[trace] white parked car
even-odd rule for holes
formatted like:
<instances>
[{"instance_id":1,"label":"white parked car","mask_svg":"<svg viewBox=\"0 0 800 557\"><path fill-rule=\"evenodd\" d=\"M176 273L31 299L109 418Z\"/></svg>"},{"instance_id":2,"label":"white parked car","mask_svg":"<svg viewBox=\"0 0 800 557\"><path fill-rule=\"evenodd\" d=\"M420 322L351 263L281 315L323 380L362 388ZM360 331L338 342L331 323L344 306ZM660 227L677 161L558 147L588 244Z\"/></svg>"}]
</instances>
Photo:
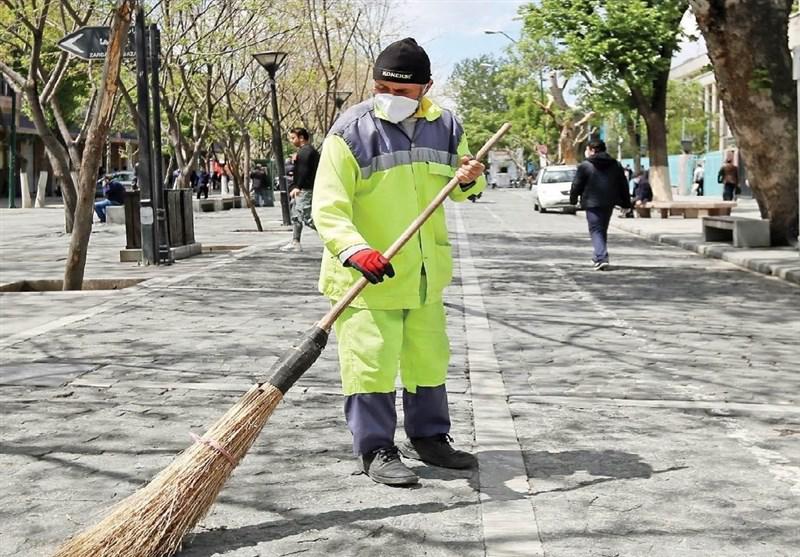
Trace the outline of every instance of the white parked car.
<instances>
[{"instance_id":1,"label":"white parked car","mask_svg":"<svg viewBox=\"0 0 800 557\"><path fill-rule=\"evenodd\" d=\"M576 174L577 166L573 165L561 165L557 166L547 166L540 171L531 189L535 209L542 213L552 209L560 209L566 213L574 213L577 209L575 205L570 204L569 197L572 182Z\"/></svg>"}]
</instances>

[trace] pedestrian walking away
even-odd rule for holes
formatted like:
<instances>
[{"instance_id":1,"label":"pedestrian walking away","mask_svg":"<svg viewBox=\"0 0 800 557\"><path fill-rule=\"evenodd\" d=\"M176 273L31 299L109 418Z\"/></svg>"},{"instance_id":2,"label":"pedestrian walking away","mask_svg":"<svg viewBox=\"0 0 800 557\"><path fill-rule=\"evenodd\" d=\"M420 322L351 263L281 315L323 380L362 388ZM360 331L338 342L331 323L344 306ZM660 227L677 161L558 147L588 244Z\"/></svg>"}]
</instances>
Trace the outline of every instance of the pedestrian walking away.
<instances>
[{"instance_id":1,"label":"pedestrian walking away","mask_svg":"<svg viewBox=\"0 0 800 557\"><path fill-rule=\"evenodd\" d=\"M697 196L704 196L704 168L703 161L698 161L698 162L693 174L693 189Z\"/></svg>"},{"instance_id":2,"label":"pedestrian walking away","mask_svg":"<svg viewBox=\"0 0 800 557\"><path fill-rule=\"evenodd\" d=\"M252 187L251 191L254 193L256 207L273 206L273 200L271 195L271 182L268 174L262 166L257 166L250 174Z\"/></svg>"},{"instance_id":3,"label":"pedestrian walking away","mask_svg":"<svg viewBox=\"0 0 800 557\"><path fill-rule=\"evenodd\" d=\"M290 130L289 140L298 150L294 158L293 173L293 183L289 195L293 202L291 215L293 230L293 237L291 242L280 249L283 251L301 251L300 241L303 227L315 228L311 215L312 199L314 183L320 158L319 152L309 143L309 134L305 128L298 127Z\"/></svg>"},{"instance_id":4,"label":"pedestrian walking away","mask_svg":"<svg viewBox=\"0 0 800 557\"><path fill-rule=\"evenodd\" d=\"M209 189L209 185L211 181L211 175L204 167L198 176L196 194L197 200L201 199L201 193L204 199L208 198Z\"/></svg>"},{"instance_id":5,"label":"pedestrian walking away","mask_svg":"<svg viewBox=\"0 0 800 557\"><path fill-rule=\"evenodd\" d=\"M649 181L649 170L644 170L640 176L639 179L634 197L634 205L638 207L644 205L653 200L653 193L651 185Z\"/></svg>"},{"instance_id":6,"label":"pedestrian walking away","mask_svg":"<svg viewBox=\"0 0 800 557\"><path fill-rule=\"evenodd\" d=\"M390 44L377 58L373 69L374 97L349 109L336 121L323 145L314 192L312 216L325 247L320 274L320 291L335 303L362 274L373 284L355 299L333 326L337 336L346 422L353 436L353 450L366 474L375 482L392 485L416 484L419 477L402 462L401 456L448 468L467 468L476 465L474 456L451 446L449 412L445 381L450 356L442 294L452 275L452 260L444 211L441 205L390 263L381 255L454 176L461 184L449 195L453 201L463 201L485 189L484 165L472 159L462 127L450 111L438 106L424 95L432 86L429 57L414 39L408 38ZM404 427L408 440L397 448L394 439L396 424L395 383L398 372L403 385Z\"/></svg>"},{"instance_id":7,"label":"pedestrian walking away","mask_svg":"<svg viewBox=\"0 0 800 557\"><path fill-rule=\"evenodd\" d=\"M113 180L107 175L102 179L104 180L103 189L104 199L99 201L95 202L94 206L95 212L99 218L99 222L106 223L106 207L120 205L124 204L125 188L119 181Z\"/></svg>"},{"instance_id":8,"label":"pedestrian walking away","mask_svg":"<svg viewBox=\"0 0 800 557\"><path fill-rule=\"evenodd\" d=\"M607 249L607 232L614 206L618 205L626 209L631 208L629 188L622 166L607 153L605 143L601 140L591 140L585 150L586 160L579 165L571 186L570 201L573 205L578 204L585 210L594 254L592 260L595 270L605 270L609 264L609 257Z\"/></svg>"},{"instance_id":9,"label":"pedestrian walking away","mask_svg":"<svg viewBox=\"0 0 800 557\"><path fill-rule=\"evenodd\" d=\"M738 167L733 163L734 158L732 153L728 152L726 156L725 162L720 169L718 175L718 183L723 184L723 201L733 201L736 194L739 194L739 176Z\"/></svg>"}]
</instances>

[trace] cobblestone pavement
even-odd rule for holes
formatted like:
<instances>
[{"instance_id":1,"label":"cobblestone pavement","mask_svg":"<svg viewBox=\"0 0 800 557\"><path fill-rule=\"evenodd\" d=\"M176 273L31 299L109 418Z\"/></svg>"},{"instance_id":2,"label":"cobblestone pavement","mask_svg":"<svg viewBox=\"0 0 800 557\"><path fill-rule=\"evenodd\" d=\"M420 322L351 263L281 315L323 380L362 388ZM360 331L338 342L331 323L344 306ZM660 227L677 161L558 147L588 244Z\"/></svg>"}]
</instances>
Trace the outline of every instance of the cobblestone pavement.
<instances>
[{"instance_id":1,"label":"cobblestone pavement","mask_svg":"<svg viewBox=\"0 0 800 557\"><path fill-rule=\"evenodd\" d=\"M446 297L453 354L449 384L456 442L481 452L481 472L460 472L417 466L423 482L417 489L388 489L356 474L341 410L335 341L288 395L181 555L194 556L340 555L471 556L489 554L565 556L664 556L793 555L800 543L800 410L797 399L800 365L800 288L615 231L611 236L612 272L591 272L588 237L582 215L537 215L523 191L492 191L479 202L448 209L457 257L454 283ZM220 415L329 305L316 291L319 241L307 234L303 254L282 254L275 249L288 235L278 231L270 236L247 235L247 251L205 255L165 270L144 270L150 280L95 314L99 293L1 293L4 349L0 363L1 436L0 467L9 476L0 496L0 555L45 556L61 541L147 480ZM513 415L512 447L496 451L475 440L486 407ZM214 230L215 241L242 236L232 230L250 226L245 211L233 211L215 221L198 219L198 235ZM530 522L518 523L522 514L509 514L506 527L536 538L498 534L496 509L515 502L530 506ZM507 392L493 398L475 389L493 357ZM498 464L522 455L524 488ZM129 275L97 254L98 274ZM487 339L494 353L479 361L472 353ZM475 330L476 317L489 321L486 330ZM475 274L479 288L476 296L469 278ZM86 317L65 323L71 312ZM42 314L26 322L25 311Z\"/></svg>"},{"instance_id":2,"label":"cobblestone pavement","mask_svg":"<svg viewBox=\"0 0 800 557\"><path fill-rule=\"evenodd\" d=\"M797 401L800 390L800 289L782 281L743 271L729 264L700 257L677 248L647 244L625 233L610 233L611 272L591 270L591 249L583 215L534 215L526 191L500 194L464 209L482 288L487 298L492 331L530 481L530 494L546 556L655 555L670 556L793 555L800 546L800 408Z\"/></svg>"}]
</instances>

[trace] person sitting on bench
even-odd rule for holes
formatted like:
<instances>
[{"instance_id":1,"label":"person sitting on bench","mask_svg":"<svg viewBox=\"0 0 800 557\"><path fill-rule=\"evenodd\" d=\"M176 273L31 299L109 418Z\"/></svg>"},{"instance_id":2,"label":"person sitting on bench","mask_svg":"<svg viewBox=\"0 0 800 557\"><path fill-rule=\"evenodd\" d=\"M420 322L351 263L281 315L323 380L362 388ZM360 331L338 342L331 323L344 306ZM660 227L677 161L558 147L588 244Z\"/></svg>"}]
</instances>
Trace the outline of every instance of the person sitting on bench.
<instances>
[{"instance_id":1,"label":"person sitting on bench","mask_svg":"<svg viewBox=\"0 0 800 557\"><path fill-rule=\"evenodd\" d=\"M105 198L94 203L95 211L101 223L106 223L106 207L113 205L123 205L126 188L119 182L110 178L109 174L104 177L103 193Z\"/></svg>"}]
</instances>

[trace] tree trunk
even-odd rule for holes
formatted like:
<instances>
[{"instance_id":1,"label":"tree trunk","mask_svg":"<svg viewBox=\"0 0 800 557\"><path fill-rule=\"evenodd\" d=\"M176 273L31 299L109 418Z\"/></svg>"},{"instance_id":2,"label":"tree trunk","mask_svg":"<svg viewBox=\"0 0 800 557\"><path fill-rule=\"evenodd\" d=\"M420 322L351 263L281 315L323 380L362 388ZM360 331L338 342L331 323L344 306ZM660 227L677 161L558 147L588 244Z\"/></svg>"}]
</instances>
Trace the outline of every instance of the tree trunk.
<instances>
[{"instance_id":1,"label":"tree trunk","mask_svg":"<svg viewBox=\"0 0 800 557\"><path fill-rule=\"evenodd\" d=\"M35 207L40 208L44 208L46 205L46 189L47 183L48 173L41 170L38 177L36 194L35 201Z\"/></svg>"},{"instance_id":2,"label":"tree trunk","mask_svg":"<svg viewBox=\"0 0 800 557\"><path fill-rule=\"evenodd\" d=\"M654 201L669 201L673 200L668 162L668 154L667 135L665 121L665 113L659 113L653 110L642 110L647 129L649 161L649 179L653 192Z\"/></svg>"},{"instance_id":3,"label":"tree trunk","mask_svg":"<svg viewBox=\"0 0 800 557\"><path fill-rule=\"evenodd\" d=\"M87 249L92 227L92 217L96 178L101 161L105 144L114 113L115 99L118 88L123 46L126 41L135 0L119 0L115 12L111 27L98 103L91 118L81 165L78 186L78 201L75 212L75 222L66 261L63 285L63 290L81 290L85 268Z\"/></svg>"},{"instance_id":4,"label":"tree trunk","mask_svg":"<svg viewBox=\"0 0 800 557\"><path fill-rule=\"evenodd\" d=\"M249 192L249 181L251 170L251 141L249 133L245 132L243 139L244 145L244 170L243 174L244 178L244 183L241 189L256 224L257 229L259 232L263 232L263 227L256 209Z\"/></svg>"},{"instance_id":5,"label":"tree trunk","mask_svg":"<svg viewBox=\"0 0 800 557\"><path fill-rule=\"evenodd\" d=\"M74 214L76 202L75 180L70 168L70 160L68 152L55 136L47 123L35 83L29 81L24 90L26 99L35 127L44 146L55 178L59 181L65 210L65 232L69 234L73 231Z\"/></svg>"},{"instance_id":6,"label":"tree trunk","mask_svg":"<svg viewBox=\"0 0 800 557\"><path fill-rule=\"evenodd\" d=\"M567 120L562 124L561 131L559 138L559 152L560 164L569 165L577 164L577 155L575 146L576 134L575 125L572 120Z\"/></svg>"},{"instance_id":7,"label":"tree trunk","mask_svg":"<svg viewBox=\"0 0 800 557\"><path fill-rule=\"evenodd\" d=\"M79 182L79 171L71 170L66 173L70 180L62 183L61 191L65 209L65 228L67 233L71 234L74 226L75 212L77 204L77 191L76 186Z\"/></svg>"},{"instance_id":8,"label":"tree trunk","mask_svg":"<svg viewBox=\"0 0 800 557\"><path fill-rule=\"evenodd\" d=\"M636 121L628 115L626 115L625 120L626 124L626 128L632 148L634 149L633 160L633 169L634 175L638 175L641 170L641 145L640 136L638 133L636 126Z\"/></svg>"},{"instance_id":9,"label":"tree trunk","mask_svg":"<svg viewBox=\"0 0 800 557\"><path fill-rule=\"evenodd\" d=\"M798 205L797 100L792 74L792 61L788 47L788 20L793 0L754 0L747 2L732 0L691 0L691 6L706 42L728 122L743 156L748 162L750 185L756 197L764 204L770 220L771 238L774 245L786 244L796 238L798 226Z\"/></svg>"}]
</instances>

